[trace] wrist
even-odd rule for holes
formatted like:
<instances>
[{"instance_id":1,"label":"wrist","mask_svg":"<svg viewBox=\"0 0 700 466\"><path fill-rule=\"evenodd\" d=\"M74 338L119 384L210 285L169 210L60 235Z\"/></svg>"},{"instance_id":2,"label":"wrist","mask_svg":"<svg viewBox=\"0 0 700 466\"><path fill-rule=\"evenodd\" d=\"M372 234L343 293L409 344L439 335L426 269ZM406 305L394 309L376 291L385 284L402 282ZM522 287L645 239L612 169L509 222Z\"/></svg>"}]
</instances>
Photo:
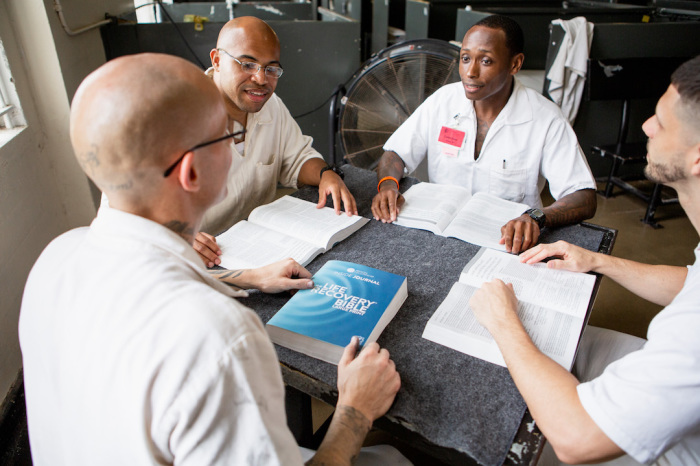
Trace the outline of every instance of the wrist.
<instances>
[{"instance_id":1,"label":"wrist","mask_svg":"<svg viewBox=\"0 0 700 466\"><path fill-rule=\"evenodd\" d=\"M342 170L338 167L334 165L326 165L328 166L322 168L319 173L319 183L326 171L330 171L334 173L342 179L340 180L344 179L344 174Z\"/></svg>"},{"instance_id":2,"label":"wrist","mask_svg":"<svg viewBox=\"0 0 700 466\"><path fill-rule=\"evenodd\" d=\"M377 191L379 192L383 190L390 189L399 192L399 181L395 177L391 176L385 176L379 180L377 187ZM389 186L389 188L386 187Z\"/></svg>"},{"instance_id":3,"label":"wrist","mask_svg":"<svg viewBox=\"0 0 700 466\"><path fill-rule=\"evenodd\" d=\"M531 208L527 210L522 214L528 216L536 223L537 223L539 228L541 229L545 226L546 222L546 215L541 209L537 208Z\"/></svg>"}]
</instances>

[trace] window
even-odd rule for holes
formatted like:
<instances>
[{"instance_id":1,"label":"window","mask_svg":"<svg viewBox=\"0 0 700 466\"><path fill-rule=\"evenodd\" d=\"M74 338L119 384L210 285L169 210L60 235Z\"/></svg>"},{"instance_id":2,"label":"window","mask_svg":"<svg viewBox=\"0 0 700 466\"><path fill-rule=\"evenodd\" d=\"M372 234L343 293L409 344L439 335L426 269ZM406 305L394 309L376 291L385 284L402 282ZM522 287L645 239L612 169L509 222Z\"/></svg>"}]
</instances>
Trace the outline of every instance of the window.
<instances>
[{"instance_id":1,"label":"window","mask_svg":"<svg viewBox=\"0 0 700 466\"><path fill-rule=\"evenodd\" d=\"M26 126L26 121L20 107L18 98L14 84L14 80L10 71L8 60L1 39L0 42L0 131Z\"/></svg>"}]
</instances>

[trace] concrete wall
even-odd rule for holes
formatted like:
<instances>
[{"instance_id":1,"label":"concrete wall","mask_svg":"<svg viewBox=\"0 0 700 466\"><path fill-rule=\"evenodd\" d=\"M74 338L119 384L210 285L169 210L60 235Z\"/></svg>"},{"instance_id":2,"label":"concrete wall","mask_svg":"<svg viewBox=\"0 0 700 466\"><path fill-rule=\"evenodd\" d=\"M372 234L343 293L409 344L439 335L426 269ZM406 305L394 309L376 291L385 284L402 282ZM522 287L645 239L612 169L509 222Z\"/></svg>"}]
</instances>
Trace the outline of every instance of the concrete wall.
<instances>
[{"instance_id":1,"label":"concrete wall","mask_svg":"<svg viewBox=\"0 0 700 466\"><path fill-rule=\"evenodd\" d=\"M30 269L43 248L56 236L72 228L89 224L96 213L89 185L73 156L68 133L70 100L82 79L105 61L99 30L93 30L72 38L63 30L53 9L53 0L2 0L0 4L0 33L28 126L8 142L0 145L0 302L0 394L3 399L21 368L21 356L17 333L17 326L23 288ZM115 15L133 8L133 2L126 0L63 0L63 9L68 25L74 30L103 19L106 11Z\"/></svg>"}]
</instances>

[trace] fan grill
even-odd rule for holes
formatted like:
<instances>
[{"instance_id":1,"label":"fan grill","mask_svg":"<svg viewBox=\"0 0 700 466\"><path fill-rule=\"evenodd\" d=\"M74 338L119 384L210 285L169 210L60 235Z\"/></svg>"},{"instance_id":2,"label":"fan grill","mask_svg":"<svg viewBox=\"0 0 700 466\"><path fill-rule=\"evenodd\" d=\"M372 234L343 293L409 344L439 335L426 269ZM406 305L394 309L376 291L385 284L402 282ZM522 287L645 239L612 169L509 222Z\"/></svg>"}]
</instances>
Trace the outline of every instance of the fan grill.
<instances>
[{"instance_id":1,"label":"fan grill","mask_svg":"<svg viewBox=\"0 0 700 466\"><path fill-rule=\"evenodd\" d=\"M388 57L367 68L357 79L342 102L339 130L342 147L345 159L353 165L374 170L383 152L382 147L391 134L404 122L427 97L445 84L459 80L456 58L421 50L392 57Z\"/></svg>"}]
</instances>

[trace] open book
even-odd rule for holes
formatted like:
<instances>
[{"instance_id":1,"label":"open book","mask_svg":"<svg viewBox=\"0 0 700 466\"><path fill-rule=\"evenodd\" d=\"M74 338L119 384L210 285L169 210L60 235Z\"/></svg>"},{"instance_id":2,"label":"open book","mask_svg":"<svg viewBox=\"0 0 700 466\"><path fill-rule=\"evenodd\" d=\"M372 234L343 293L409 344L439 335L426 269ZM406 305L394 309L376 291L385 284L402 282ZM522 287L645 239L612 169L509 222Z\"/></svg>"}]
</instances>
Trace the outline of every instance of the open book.
<instances>
[{"instance_id":1,"label":"open book","mask_svg":"<svg viewBox=\"0 0 700 466\"><path fill-rule=\"evenodd\" d=\"M332 248L334 244L348 237L367 223L369 219L358 216L336 215L335 211L328 207L317 209L316 204L289 196L284 196L269 204L260 206L251 212L248 219L237 223L216 238L222 251L221 266L228 269L256 268L291 257L301 264L306 265L318 255Z\"/></svg>"},{"instance_id":2,"label":"open book","mask_svg":"<svg viewBox=\"0 0 700 466\"><path fill-rule=\"evenodd\" d=\"M484 248L466 265L459 278L427 324L423 333L423 338L505 367L505 362L495 341L484 327L478 323L468 303L471 297L483 282L498 278L507 283L512 283L518 300L518 314L529 336L541 351L568 370L572 367L576 350L595 282L595 275L550 269L543 263L531 265L520 263L517 256Z\"/></svg>"},{"instance_id":3,"label":"open book","mask_svg":"<svg viewBox=\"0 0 700 466\"><path fill-rule=\"evenodd\" d=\"M530 206L502 199L488 193L482 192L473 195L466 189L458 186L428 183L423 182L412 186L404 193L405 203L401 208L395 224L430 231L441 236L452 237L474 244L504 251L506 246L499 244L501 236L501 227L511 220L522 215Z\"/></svg>"},{"instance_id":4,"label":"open book","mask_svg":"<svg viewBox=\"0 0 700 466\"><path fill-rule=\"evenodd\" d=\"M278 344L333 364L338 364L345 348L353 336L359 337L361 347L376 340L395 315L407 297L407 277L348 262L330 260L313 277L315 289L298 291L265 325L271 340Z\"/></svg>"}]
</instances>

